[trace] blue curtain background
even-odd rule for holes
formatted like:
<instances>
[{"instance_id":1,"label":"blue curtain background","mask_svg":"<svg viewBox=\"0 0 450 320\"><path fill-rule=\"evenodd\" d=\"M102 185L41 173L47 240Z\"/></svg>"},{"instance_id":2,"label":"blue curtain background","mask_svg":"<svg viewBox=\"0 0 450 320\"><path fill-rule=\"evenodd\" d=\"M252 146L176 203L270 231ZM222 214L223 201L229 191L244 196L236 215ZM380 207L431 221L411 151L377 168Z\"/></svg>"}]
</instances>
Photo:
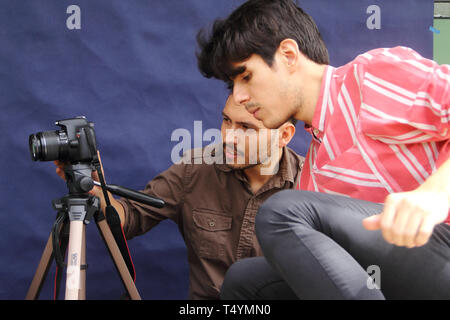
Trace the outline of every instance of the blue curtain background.
<instances>
[{"instance_id":1,"label":"blue curtain background","mask_svg":"<svg viewBox=\"0 0 450 320\"><path fill-rule=\"evenodd\" d=\"M196 48L195 36L199 29L208 25L217 17L225 17L244 1L188 0L181 1L103 0L0 0L0 7L0 166L1 170L0 193L0 299L23 299L33 277L56 214L50 202L67 194L66 184L55 174L53 163L31 161L28 149L28 136L32 133L57 129L55 121L81 115L94 122L107 182L140 190L151 179L171 165L171 150L178 142L171 141L171 133L178 128L184 128L193 133L194 121L202 120L203 129L220 128L221 112L228 91L220 81L203 78L198 71L194 52ZM298 2L316 21L329 49L332 66L339 66L351 60L358 54L376 47L409 46L428 58L433 56L432 48L433 0L303 0ZM184 242L174 222L164 221L150 232L128 242L137 273L136 285L143 299L186 299L188 289L188 267ZM125 291L95 225L87 226L87 299L117 299ZM365 24L370 15L365 10L374 3L381 8L381 30L369 30ZM65 12L71 4L81 8L81 30L69 30L65 22L71 14ZM296 136L291 146L303 156L310 141L299 122ZM41 299L52 299L54 268L53 264L41 294Z\"/></svg>"}]
</instances>

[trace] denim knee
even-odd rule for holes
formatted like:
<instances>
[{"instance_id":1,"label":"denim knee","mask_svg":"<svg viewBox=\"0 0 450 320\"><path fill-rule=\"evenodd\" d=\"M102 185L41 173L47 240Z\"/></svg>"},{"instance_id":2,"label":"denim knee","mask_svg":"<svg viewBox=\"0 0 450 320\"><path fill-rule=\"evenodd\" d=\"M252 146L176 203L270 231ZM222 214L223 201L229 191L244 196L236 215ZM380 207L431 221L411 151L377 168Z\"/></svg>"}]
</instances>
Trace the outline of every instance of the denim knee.
<instances>
[{"instance_id":1,"label":"denim knee","mask_svg":"<svg viewBox=\"0 0 450 320\"><path fill-rule=\"evenodd\" d=\"M289 207L292 202L297 200L297 198L300 194L300 192L295 190L284 190L274 194L263 203L259 209L255 219L255 232L260 243L263 242L266 237L270 237L271 233L281 225L291 220L292 220L291 213Z\"/></svg>"},{"instance_id":2,"label":"denim knee","mask_svg":"<svg viewBox=\"0 0 450 320\"><path fill-rule=\"evenodd\" d=\"M247 299L250 294L246 291L248 291L247 283L254 269L252 258L246 258L233 263L226 273L225 276L224 281L221 288L220 295L220 300L234 300Z\"/></svg>"},{"instance_id":3,"label":"denim knee","mask_svg":"<svg viewBox=\"0 0 450 320\"><path fill-rule=\"evenodd\" d=\"M309 228L315 224L315 209L319 204L320 200L317 192L293 190L283 190L273 195L267 199L259 209L255 219L255 231L259 242L264 252L264 247L272 242L276 237L279 230L286 227L294 225L298 228L304 227Z\"/></svg>"}]
</instances>

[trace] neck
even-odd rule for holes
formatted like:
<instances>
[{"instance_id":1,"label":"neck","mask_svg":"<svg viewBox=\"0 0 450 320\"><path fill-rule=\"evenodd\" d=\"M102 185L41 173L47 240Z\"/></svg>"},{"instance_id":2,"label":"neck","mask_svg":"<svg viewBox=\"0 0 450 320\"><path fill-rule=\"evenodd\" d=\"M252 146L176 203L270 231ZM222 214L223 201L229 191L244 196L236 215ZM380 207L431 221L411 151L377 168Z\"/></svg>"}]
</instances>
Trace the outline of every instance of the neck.
<instances>
[{"instance_id":1,"label":"neck","mask_svg":"<svg viewBox=\"0 0 450 320\"><path fill-rule=\"evenodd\" d=\"M244 173L248 180L252 190L255 193L268 181L278 172L281 159L283 155L283 149L279 148L278 154L270 157L268 161L263 164L262 163L247 169L244 169Z\"/></svg>"},{"instance_id":2,"label":"neck","mask_svg":"<svg viewBox=\"0 0 450 320\"><path fill-rule=\"evenodd\" d=\"M312 125L312 122L319 98L320 97L322 80L326 69L327 65L320 65L310 61L304 71L300 78L298 83L302 84L301 89L300 87L302 97L301 101L302 101L299 111L295 114L295 118L304 122L309 125Z\"/></svg>"}]
</instances>

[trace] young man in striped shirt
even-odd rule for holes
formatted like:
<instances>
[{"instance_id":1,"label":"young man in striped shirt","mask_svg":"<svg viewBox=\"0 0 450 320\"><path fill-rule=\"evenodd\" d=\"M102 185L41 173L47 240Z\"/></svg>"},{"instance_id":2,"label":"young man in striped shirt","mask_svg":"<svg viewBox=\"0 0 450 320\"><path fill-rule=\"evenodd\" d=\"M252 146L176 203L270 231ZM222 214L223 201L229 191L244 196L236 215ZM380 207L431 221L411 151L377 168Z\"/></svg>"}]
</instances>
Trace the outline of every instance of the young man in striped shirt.
<instances>
[{"instance_id":1,"label":"young man in striped shirt","mask_svg":"<svg viewBox=\"0 0 450 320\"><path fill-rule=\"evenodd\" d=\"M200 34L198 39L202 50L198 55L200 69L205 76L219 78L229 83L237 103L241 104L267 127L276 128L292 116L304 122L312 137L298 189L281 192L269 198L259 210L256 221L256 230L265 258L244 259L238 262L229 270L222 288L222 298L280 298L280 296L260 296L260 288L273 285L290 287L299 299L450 299L450 196L450 66L436 64L408 48L377 49L360 55L347 65L337 68L329 66L327 52L316 25L311 18L289 0L272 1L250 0L237 9L225 20L216 21L209 39ZM266 274L254 274L256 264L263 265L268 263L274 269L266 268ZM378 271L369 277L369 270Z\"/></svg>"}]
</instances>

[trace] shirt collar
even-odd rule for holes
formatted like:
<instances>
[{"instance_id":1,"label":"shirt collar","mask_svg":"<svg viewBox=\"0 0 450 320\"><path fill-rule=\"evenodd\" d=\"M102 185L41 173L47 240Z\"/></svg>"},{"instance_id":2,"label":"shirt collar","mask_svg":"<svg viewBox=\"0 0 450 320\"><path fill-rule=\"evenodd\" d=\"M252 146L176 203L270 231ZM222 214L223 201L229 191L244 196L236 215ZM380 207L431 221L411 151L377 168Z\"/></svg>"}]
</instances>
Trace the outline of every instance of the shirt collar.
<instances>
[{"instance_id":1,"label":"shirt collar","mask_svg":"<svg viewBox=\"0 0 450 320\"><path fill-rule=\"evenodd\" d=\"M322 141L324 129L325 129L325 122L327 114L327 109L331 85L335 68L331 66L327 66L324 70L322 79L320 92L318 101L317 102L312 121L312 126L305 124L305 130L309 132L313 137L320 142Z\"/></svg>"}]
</instances>

